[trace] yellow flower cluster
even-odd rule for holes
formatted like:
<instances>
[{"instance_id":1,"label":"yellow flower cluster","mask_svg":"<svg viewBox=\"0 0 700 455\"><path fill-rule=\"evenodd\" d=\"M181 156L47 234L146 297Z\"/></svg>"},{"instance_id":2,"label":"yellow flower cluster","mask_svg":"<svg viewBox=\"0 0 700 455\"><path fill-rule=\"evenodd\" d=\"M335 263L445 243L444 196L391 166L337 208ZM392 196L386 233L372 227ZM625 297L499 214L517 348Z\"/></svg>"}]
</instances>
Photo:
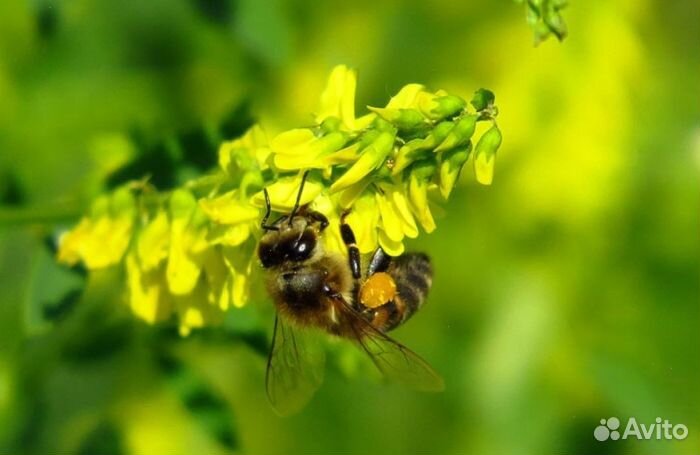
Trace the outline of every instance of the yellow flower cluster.
<instances>
[{"instance_id":1,"label":"yellow flower cluster","mask_svg":"<svg viewBox=\"0 0 700 455\"><path fill-rule=\"evenodd\" d=\"M480 89L471 102L472 112L462 98L440 91L432 93L420 84L408 84L382 108L369 107L370 113L356 119L354 110L356 74L342 65L332 71L313 127L293 129L268 138L260 125L253 126L243 137L222 144L219 151L219 169L169 193L159 193L146 183L133 183L97 200L89 214L61 238L58 259L67 264L83 263L90 270L123 263L126 271L128 302L134 314L151 324L177 316L181 333L220 321L228 307L245 305L250 291L251 275L258 266L254 248L261 234L260 221L265 205L262 189L267 188L274 212L289 213L298 194L304 172L308 173L301 202L328 216L330 225L324 238L326 249L344 252L339 226L342 213L354 230L361 253L370 253L380 246L390 255L403 254L405 237L416 238L420 227L431 233L436 227L430 207L432 199L447 199L472 151L472 138L479 120L492 123L474 147L474 165L478 182L491 184L495 154L502 138L494 120L496 112L492 93Z\"/></svg>"}]
</instances>

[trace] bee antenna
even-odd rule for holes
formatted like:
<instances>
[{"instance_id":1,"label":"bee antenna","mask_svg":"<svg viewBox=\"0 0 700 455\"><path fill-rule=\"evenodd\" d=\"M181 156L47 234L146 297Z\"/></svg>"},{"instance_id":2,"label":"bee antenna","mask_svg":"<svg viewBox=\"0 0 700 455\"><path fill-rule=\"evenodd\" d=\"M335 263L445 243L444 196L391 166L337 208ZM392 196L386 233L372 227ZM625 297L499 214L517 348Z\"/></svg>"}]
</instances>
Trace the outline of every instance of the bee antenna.
<instances>
[{"instance_id":1,"label":"bee antenna","mask_svg":"<svg viewBox=\"0 0 700 455\"><path fill-rule=\"evenodd\" d=\"M295 204L289 216L289 225L291 226L294 217L299 208L300 203L303 192L304 186L308 176L310 170L306 170L303 175L299 191L296 199Z\"/></svg>"},{"instance_id":2,"label":"bee antenna","mask_svg":"<svg viewBox=\"0 0 700 455\"><path fill-rule=\"evenodd\" d=\"M263 230L279 230L279 228L275 226L267 225L267 222L271 213L271 204L268 192L266 188L263 188L264 198L265 196L266 212L261 222L261 226Z\"/></svg>"}]
</instances>

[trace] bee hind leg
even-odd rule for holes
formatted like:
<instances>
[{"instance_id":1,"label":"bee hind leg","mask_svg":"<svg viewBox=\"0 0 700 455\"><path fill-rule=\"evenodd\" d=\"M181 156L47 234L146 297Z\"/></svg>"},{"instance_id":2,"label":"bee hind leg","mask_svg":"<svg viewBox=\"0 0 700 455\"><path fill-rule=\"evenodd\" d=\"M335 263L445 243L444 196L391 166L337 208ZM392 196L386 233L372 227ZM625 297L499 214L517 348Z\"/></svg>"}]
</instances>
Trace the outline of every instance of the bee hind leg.
<instances>
[{"instance_id":1,"label":"bee hind leg","mask_svg":"<svg viewBox=\"0 0 700 455\"><path fill-rule=\"evenodd\" d=\"M367 278L379 272L385 272L388 268L391 263L391 256L387 255L385 251L379 246L374 253L369 263L366 275Z\"/></svg>"}]
</instances>

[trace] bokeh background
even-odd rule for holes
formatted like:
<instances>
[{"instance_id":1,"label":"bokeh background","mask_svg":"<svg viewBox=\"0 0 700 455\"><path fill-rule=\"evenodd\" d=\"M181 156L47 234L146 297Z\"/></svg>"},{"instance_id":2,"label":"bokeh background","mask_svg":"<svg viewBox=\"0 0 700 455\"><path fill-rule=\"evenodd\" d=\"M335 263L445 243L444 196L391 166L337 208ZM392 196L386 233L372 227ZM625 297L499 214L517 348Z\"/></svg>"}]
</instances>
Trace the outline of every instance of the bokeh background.
<instances>
[{"instance_id":1,"label":"bokeh background","mask_svg":"<svg viewBox=\"0 0 700 455\"><path fill-rule=\"evenodd\" d=\"M551 38L535 48L523 6L510 1L467 1L160 0L19 0L0 2L0 453L172 454L199 453L354 453L587 454L591 453L698 454L700 443L700 7L696 1L573 1L563 13L571 34L562 44ZM171 327L148 327L130 317L120 299L118 270L89 276L54 265L51 250L56 233L74 223L96 195L123 180L149 174L164 189L212 167L218 141L238 135L256 118L271 130L309 124L328 71L339 62L359 69L358 106L381 105L405 83L420 82L468 97L482 85L496 92L504 143L499 153L494 185L482 188L467 171L432 235L424 235L410 246L431 254L437 271L429 306L394 335L428 359L447 381L444 394L423 394L385 385L347 366L342 352L331 359L324 386L302 414L282 420L271 411L264 393L265 351L272 322L270 303L262 296L246 308L231 311L225 326L178 339ZM657 416L690 428L685 441L594 441L593 428L610 415L651 424Z\"/></svg>"}]
</instances>

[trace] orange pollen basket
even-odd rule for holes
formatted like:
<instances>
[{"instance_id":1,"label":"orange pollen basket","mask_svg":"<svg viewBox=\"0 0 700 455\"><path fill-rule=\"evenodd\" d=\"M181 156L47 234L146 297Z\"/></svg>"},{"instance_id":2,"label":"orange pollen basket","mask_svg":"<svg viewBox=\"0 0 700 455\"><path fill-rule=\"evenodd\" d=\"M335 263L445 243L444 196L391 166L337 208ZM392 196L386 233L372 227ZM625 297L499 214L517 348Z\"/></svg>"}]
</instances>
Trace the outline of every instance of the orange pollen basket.
<instances>
[{"instance_id":1,"label":"orange pollen basket","mask_svg":"<svg viewBox=\"0 0 700 455\"><path fill-rule=\"evenodd\" d=\"M365 307L372 308L376 308L394 299L396 295L396 285L393 279L388 273L382 272L378 272L369 277L363 285L360 292L360 301Z\"/></svg>"}]
</instances>

